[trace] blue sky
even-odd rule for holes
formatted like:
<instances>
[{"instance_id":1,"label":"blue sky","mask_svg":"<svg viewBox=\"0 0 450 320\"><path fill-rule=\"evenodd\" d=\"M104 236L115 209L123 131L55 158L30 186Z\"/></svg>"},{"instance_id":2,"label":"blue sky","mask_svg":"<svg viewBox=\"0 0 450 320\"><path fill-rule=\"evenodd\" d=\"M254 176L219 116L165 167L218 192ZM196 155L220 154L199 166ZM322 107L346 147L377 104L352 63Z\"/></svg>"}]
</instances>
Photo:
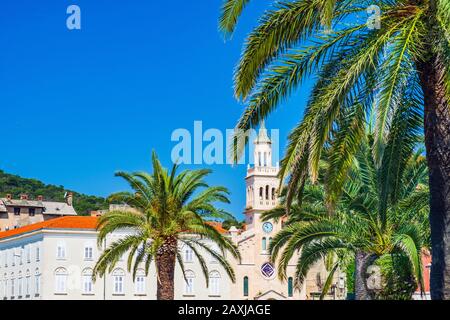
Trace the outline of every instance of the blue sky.
<instances>
[{"instance_id":1,"label":"blue sky","mask_svg":"<svg viewBox=\"0 0 450 320\"><path fill-rule=\"evenodd\" d=\"M150 170L150 153L155 148L165 166L171 165L170 152L176 143L171 141L172 130L179 128L193 129L194 120L202 120L204 129L215 128L222 130L233 128L244 107L232 97L232 73L241 51L243 40L263 11L266 1L254 1L245 13L232 40L226 42L218 31L217 24L221 0L186 1L182 0L167 1L131 0L124 1L88 0L16 0L4 2L0 11L0 38L3 42L0 63L0 122L2 126L2 153L0 157L0 169L26 177L30 177L85 193L104 196L128 188L120 179L113 176L115 171ZM224 185L230 189L232 204L225 207L241 219L244 205L244 186L245 166L213 165L214 172L207 180L213 185ZM268 119L267 127L280 129L280 141L283 148L289 130L301 119L307 94L306 88L297 93ZM69 31L66 27L66 7L76 3L81 9L82 29Z\"/></svg>"}]
</instances>

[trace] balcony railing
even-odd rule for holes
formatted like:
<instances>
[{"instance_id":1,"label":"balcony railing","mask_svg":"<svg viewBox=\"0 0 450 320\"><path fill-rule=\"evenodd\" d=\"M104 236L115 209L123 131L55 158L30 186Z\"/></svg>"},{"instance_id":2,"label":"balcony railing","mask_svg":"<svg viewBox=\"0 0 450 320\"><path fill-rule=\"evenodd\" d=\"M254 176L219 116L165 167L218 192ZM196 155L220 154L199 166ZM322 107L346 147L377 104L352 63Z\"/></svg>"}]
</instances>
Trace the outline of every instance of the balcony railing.
<instances>
[{"instance_id":1,"label":"balcony railing","mask_svg":"<svg viewBox=\"0 0 450 320\"><path fill-rule=\"evenodd\" d=\"M249 169L248 170L249 175L250 173L269 174L277 174L279 170L279 168L275 167L270 167L256 166Z\"/></svg>"}]
</instances>

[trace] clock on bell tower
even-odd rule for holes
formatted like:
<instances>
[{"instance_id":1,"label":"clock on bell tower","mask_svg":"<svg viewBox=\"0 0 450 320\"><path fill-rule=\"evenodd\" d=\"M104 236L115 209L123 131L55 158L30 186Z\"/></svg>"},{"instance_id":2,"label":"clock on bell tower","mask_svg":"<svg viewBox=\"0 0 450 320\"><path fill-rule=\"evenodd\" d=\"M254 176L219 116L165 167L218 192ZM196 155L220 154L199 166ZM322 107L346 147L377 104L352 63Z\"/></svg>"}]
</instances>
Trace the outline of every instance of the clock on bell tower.
<instances>
[{"instance_id":1,"label":"clock on bell tower","mask_svg":"<svg viewBox=\"0 0 450 320\"><path fill-rule=\"evenodd\" d=\"M274 208L278 202L277 190L279 186L279 181L278 177L279 165L273 166L272 161L272 142L268 135L263 121L259 129L257 137L254 141L254 166L248 166L246 180L246 207L245 211L247 228L257 228L266 233L272 232L273 228L272 223L263 225L259 220L260 214L264 211Z\"/></svg>"}]
</instances>

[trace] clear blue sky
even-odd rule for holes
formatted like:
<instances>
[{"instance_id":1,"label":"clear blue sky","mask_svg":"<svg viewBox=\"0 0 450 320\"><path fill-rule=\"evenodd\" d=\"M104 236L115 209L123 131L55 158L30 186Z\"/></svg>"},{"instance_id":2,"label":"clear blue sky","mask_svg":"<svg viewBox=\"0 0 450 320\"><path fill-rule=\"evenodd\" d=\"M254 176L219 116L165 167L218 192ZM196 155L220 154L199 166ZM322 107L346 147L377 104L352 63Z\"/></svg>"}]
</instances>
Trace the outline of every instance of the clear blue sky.
<instances>
[{"instance_id":1,"label":"clear blue sky","mask_svg":"<svg viewBox=\"0 0 450 320\"><path fill-rule=\"evenodd\" d=\"M241 51L243 40L262 12L267 1L258 0L248 7L232 40L226 42L216 28L221 0L188 1L182 0L164 1L134 0L120 1L94 0L15 0L2 2L0 13L0 37L2 44L0 59L0 106L1 140L0 169L26 177L30 177L85 193L104 196L128 188L120 179L113 176L115 171L150 170L150 151L155 148L165 166L171 165L170 154L175 143L170 140L172 131L177 128L192 129L194 120L202 120L204 128L232 129L244 107L232 97L232 73ZM232 204L225 207L239 217L244 206L244 184L245 166L215 165L209 183L224 185L230 189ZM280 129L281 146L285 145L286 135L302 116L307 93L306 88L285 104L268 119L267 127ZM66 28L66 9L71 3L81 7L82 29L71 31Z\"/></svg>"}]
</instances>

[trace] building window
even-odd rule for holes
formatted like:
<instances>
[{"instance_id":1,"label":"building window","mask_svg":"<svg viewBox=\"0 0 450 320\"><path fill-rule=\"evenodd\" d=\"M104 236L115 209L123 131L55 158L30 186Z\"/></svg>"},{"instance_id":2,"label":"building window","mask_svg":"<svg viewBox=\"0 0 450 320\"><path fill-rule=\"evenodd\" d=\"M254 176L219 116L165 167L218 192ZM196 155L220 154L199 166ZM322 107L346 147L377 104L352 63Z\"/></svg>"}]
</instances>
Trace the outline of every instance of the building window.
<instances>
[{"instance_id":1,"label":"building window","mask_svg":"<svg viewBox=\"0 0 450 320\"><path fill-rule=\"evenodd\" d=\"M8 287L9 283L8 279L5 279L4 294L4 298L7 299L8 291Z\"/></svg>"},{"instance_id":2,"label":"building window","mask_svg":"<svg viewBox=\"0 0 450 320\"><path fill-rule=\"evenodd\" d=\"M13 298L15 295L15 281L16 281L14 277L14 273L11 273L10 285L10 289L11 297Z\"/></svg>"},{"instance_id":3,"label":"building window","mask_svg":"<svg viewBox=\"0 0 450 320\"><path fill-rule=\"evenodd\" d=\"M4 297L4 284L5 286L4 281L6 279L1 279L0 282L0 291L2 295L3 299Z\"/></svg>"},{"instance_id":4,"label":"building window","mask_svg":"<svg viewBox=\"0 0 450 320\"><path fill-rule=\"evenodd\" d=\"M264 193L263 189L264 191L263 187L260 187L259 190L259 196L260 200L263 200L263 191Z\"/></svg>"},{"instance_id":5,"label":"building window","mask_svg":"<svg viewBox=\"0 0 450 320\"><path fill-rule=\"evenodd\" d=\"M68 278L67 272L65 268L57 268L55 272L55 294L66 294L67 292L67 276Z\"/></svg>"},{"instance_id":6,"label":"building window","mask_svg":"<svg viewBox=\"0 0 450 320\"><path fill-rule=\"evenodd\" d=\"M30 263L31 259L31 252L30 247L28 244L25 248L25 252L26 260L27 263Z\"/></svg>"},{"instance_id":7,"label":"building window","mask_svg":"<svg viewBox=\"0 0 450 320\"><path fill-rule=\"evenodd\" d=\"M22 297L23 291L23 281L22 272L19 272L18 277L18 283L17 288L18 286L18 296L19 298Z\"/></svg>"},{"instance_id":8,"label":"building window","mask_svg":"<svg viewBox=\"0 0 450 320\"><path fill-rule=\"evenodd\" d=\"M267 248L269 251L270 247L272 241L272 237L269 237L268 239Z\"/></svg>"},{"instance_id":9,"label":"building window","mask_svg":"<svg viewBox=\"0 0 450 320\"><path fill-rule=\"evenodd\" d=\"M28 269L27 271L25 281L25 294L28 298L30 295L30 273Z\"/></svg>"},{"instance_id":10,"label":"building window","mask_svg":"<svg viewBox=\"0 0 450 320\"><path fill-rule=\"evenodd\" d=\"M140 295L144 295L145 293L145 286L146 288L145 281L146 283L145 274L144 270L138 270L136 275L135 284L135 294Z\"/></svg>"},{"instance_id":11,"label":"building window","mask_svg":"<svg viewBox=\"0 0 450 320\"><path fill-rule=\"evenodd\" d=\"M263 251L267 250L267 242L266 237L263 237L262 240L262 249Z\"/></svg>"},{"instance_id":12,"label":"building window","mask_svg":"<svg viewBox=\"0 0 450 320\"><path fill-rule=\"evenodd\" d=\"M293 295L293 279L294 278L290 277L288 279L288 297L292 297Z\"/></svg>"},{"instance_id":13,"label":"building window","mask_svg":"<svg viewBox=\"0 0 450 320\"><path fill-rule=\"evenodd\" d=\"M193 271L189 270L187 272L186 270L185 277L186 277L185 282L184 294L187 295L192 295L194 294L194 290L195 274Z\"/></svg>"},{"instance_id":14,"label":"building window","mask_svg":"<svg viewBox=\"0 0 450 320\"><path fill-rule=\"evenodd\" d=\"M220 254L217 253L219 249L216 247L212 248L211 247L212 253L213 251L216 255L216 256L212 254L211 253L210 263L215 264L219 263L219 259L218 261L217 256L218 255Z\"/></svg>"},{"instance_id":15,"label":"building window","mask_svg":"<svg viewBox=\"0 0 450 320\"><path fill-rule=\"evenodd\" d=\"M39 296L40 294L40 279L41 275L40 274L39 269L36 269L35 274L35 296Z\"/></svg>"},{"instance_id":16,"label":"building window","mask_svg":"<svg viewBox=\"0 0 450 320\"><path fill-rule=\"evenodd\" d=\"M22 247L18 250L19 264L21 265L23 264L24 248Z\"/></svg>"},{"instance_id":17,"label":"building window","mask_svg":"<svg viewBox=\"0 0 450 320\"><path fill-rule=\"evenodd\" d=\"M36 261L39 262L40 260L40 248L39 244L37 244L36 249Z\"/></svg>"},{"instance_id":18,"label":"building window","mask_svg":"<svg viewBox=\"0 0 450 320\"><path fill-rule=\"evenodd\" d=\"M61 241L57 243L57 255L56 253L57 259L65 259L66 257L66 248L65 243Z\"/></svg>"},{"instance_id":19,"label":"building window","mask_svg":"<svg viewBox=\"0 0 450 320\"><path fill-rule=\"evenodd\" d=\"M3 298L7 299L7 294L8 284L7 275L5 272L4 276L2 292Z\"/></svg>"},{"instance_id":20,"label":"building window","mask_svg":"<svg viewBox=\"0 0 450 320\"><path fill-rule=\"evenodd\" d=\"M272 200L275 200L276 196L276 189L274 188L272 188Z\"/></svg>"},{"instance_id":21,"label":"building window","mask_svg":"<svg viewBox=\"0 0 450 320\"><path fill-rule=\"evenodd\" d=\"M210 295L215 296L219 296L220 294L220 273L217 271L212 271L209 275L209 281Z\"/></svg>"},{"instance_id":22,"label":"building window","mask_svg":"<svg viewBox=\"0 0 450 320\"><path fill-rule=\"evenodd\" d=\"M15 207L14 210L14 215L20 215L21 211L21 208Z\"/></svg>"},{"instance_id":23,"label":"building window","mask_svg":"<svg viewBox=\"0 0 450 320\"><path fill-rule=\"evenodd\" d=\"M268 200L269 200L269 187L270 186L266 185L265 192L265 199Z\"/></svg>"},{"instance_id":24,"label":"building window","mask_svg":"<svg viewBox=\"0 0 450 320\"><path fill-rule=\"evenodd\" d=\"M86 244L84 248L84 259L87 260L93 260L93 246L90 244Z\"/></svg>"},{"instance_id":25,"label":"building window","mask_svg":"<svg viewBox=\"0 0 450 320\"><path fill-rule=\"evenodd\" d=\"M93 273L92 269L88 268L88 269L83 270L82 275L82 284L83 294L92 294L93 292L93 281L92 279Z\"/></svg>"},{"instance_id":26,"label":"building window","mask_svg":"<svg viewBox=\"0 0 450 320\"><path fill-rule=\"evenodd\" d=\"M247 276L245 276L243 280L243 294L244 296L248 296L249 294L249 280Z\"/></svg>"},{"instance_id":27,"label":"building window","mask_svg":"<svg viewBox=\"0 0 450 320\"><path fill-rule=\"evenodd\" d=\"M114 294L119 295L124 294L124 276L125 274L123 270L121 269L117 269L113 271L113 282L114 280L113 288L113 292Z\"/></svg>"},{"instance_id":28,"label":"building window","mask_svg":"<svg viewBox=\"0 0 450 320\"><path fill-rule=\"evenodd\" d=\"M29 216L35 216L35 208L29 208Z\"/></svg>"},{"instance_id":29,"label":"building window","mask_svg":"<svg viewBox=\"0 0 450 320\"><path fill-rule=\"evenodd\" d=\"M275 273L275 269L273 264L268 262L265 262L261 267L261 272L263 276L267 278L271 278Z\"/></svg>"},{"instance_id":30,"label":"building window","mask_svg":"<svg viewBox=\"0 0 450 320\"><path fill-rule=\"evenodd\" d=\"M192 248L191 248L186 245L184 249L184 258L185 262L189 262L187 263L193 262L193 252Z\"/></svg>"}]
</instances>

